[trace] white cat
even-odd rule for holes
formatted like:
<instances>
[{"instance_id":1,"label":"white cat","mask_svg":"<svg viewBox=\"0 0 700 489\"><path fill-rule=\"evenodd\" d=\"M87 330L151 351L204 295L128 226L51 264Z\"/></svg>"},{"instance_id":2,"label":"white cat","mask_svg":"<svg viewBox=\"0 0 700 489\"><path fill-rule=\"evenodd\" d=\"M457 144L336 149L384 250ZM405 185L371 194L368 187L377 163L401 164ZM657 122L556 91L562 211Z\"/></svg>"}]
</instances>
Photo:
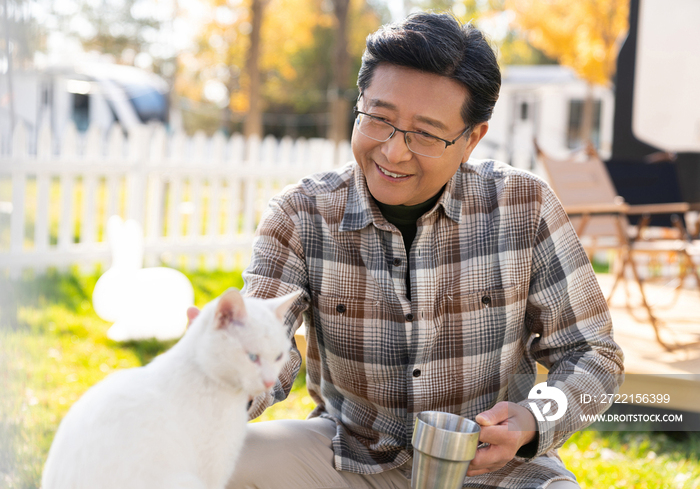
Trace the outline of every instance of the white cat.
<instances>
[{"instance_id":1,"label":"white cat","mask_svg":"<svg viewBox=\"0 0 700 489\"><path fill-rule=\"evenodd\" d=\"M92 388L73 405L59 427L50 450L42 478L42 489L222 489L232 473L245 436L248 399L270 389L275 383L282 365L287 361L290 344L282 318L299 294L295 293L271 300L243 298L237 290L231 289L205 306L179 342L146 366L114 373Z\"/></svg>"}]
</instances>

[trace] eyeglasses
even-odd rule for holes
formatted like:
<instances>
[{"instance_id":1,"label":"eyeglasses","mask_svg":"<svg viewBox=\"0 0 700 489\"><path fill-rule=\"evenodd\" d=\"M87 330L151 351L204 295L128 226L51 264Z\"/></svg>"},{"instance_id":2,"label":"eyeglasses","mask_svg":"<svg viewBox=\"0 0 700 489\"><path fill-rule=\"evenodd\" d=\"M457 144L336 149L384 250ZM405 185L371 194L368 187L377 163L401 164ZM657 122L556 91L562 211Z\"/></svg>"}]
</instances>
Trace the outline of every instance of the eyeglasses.
<instances>
[{"instance_id":1,"label":"eyeglasses","mask_svg":"<svg viewBox=\"0 0 700 489\"><path fill-rule=\"evenodd\" d=\"M421 132L401 130L384 120L375 116L362 112L355 108L354 111L356 115L356 125L359 132L370 139L380 142L385 142L392 138L397 131L403 133L405 142L408 149L412 152L419 155L432 158L438 158L443 155L447 147L452 145L469 131L471 127L467 126L461 134L451 141L447 140Z\"/></svg>"}]
</instances>

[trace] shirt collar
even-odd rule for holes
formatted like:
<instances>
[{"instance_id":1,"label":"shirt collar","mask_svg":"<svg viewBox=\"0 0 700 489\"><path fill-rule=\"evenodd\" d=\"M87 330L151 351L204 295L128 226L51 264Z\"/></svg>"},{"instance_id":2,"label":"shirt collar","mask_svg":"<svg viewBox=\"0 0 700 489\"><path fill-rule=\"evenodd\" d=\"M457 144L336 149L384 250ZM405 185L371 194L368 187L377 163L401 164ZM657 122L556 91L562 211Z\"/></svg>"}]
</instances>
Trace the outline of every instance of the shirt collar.
<instances>
[{"instance_id":1,"label":"shirt collar","mask_svg":"<svg viewBox=\"0 0 700 489\"><path fill-rule=\"evenodd\" d=\"M348 188L348 195L344 215L339 227L339 231L357 231L371 224L385 230L389 225L370 195L364 174L359 166L355 163L354 177ZM462 188L458 183L463 177L464 170L461 165L457 172L447 183L442 195L433 209L425 214L428 216L442 206L447 217L459 224L461 220L463 193Z\"/></svg>"}]
</instances>

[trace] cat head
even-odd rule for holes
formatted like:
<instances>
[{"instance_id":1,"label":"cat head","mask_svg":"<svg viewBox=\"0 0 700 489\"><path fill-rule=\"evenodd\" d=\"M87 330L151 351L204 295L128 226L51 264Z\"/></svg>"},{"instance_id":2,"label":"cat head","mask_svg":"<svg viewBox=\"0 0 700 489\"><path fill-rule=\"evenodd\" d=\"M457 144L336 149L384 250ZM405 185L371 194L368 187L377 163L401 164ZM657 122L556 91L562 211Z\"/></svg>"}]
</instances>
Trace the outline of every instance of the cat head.
<instances>
[{"instance_id":1,"label":"cat head","mask_svg":"<svg viewBox=\"0 0 700 489\"><path fill-rule=\"evenodd\" d=\"M198 351L198 361L207 373L218 380L242 390L250 395L257 395L272 388L277 380L279 372L288 359L291 342L287 334L288 329L284 323L284 317L294 301L299 297L300 292L295 292L275 299L262 299L243 297L237 289L230 289L204 308L200 315L204 323L202 344Z\"/></svg>"}]
</instances>

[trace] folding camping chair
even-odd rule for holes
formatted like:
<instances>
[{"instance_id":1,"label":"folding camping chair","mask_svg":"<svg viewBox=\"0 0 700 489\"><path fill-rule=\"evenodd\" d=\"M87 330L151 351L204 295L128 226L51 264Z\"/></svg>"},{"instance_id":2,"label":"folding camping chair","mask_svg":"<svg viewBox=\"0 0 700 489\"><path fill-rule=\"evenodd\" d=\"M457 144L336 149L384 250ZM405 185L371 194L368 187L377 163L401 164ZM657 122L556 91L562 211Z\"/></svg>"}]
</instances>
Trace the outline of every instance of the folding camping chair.
<instances>
[{"instance_id":1,"label":"folding camping chair","mask_svg":"<svg viewBox=\"0 0 700 489\"><path fill-rule=\"evenodd\" d=\"M681 284L688 274L693 275L700 289L700 279L692 255L700 256L700 247L690 240L678 215L692 210L690 204L684 202L641 205L628 205L617 193L605 165L591 144L583 151L574 153L565 159L556 159L546 155L535 141L537 156L548 176L550 184L562 203L588 254L600 249L613 249L619 252L622 264L617 271L612 289L607 298L609 302L619 282L624 278L625 270L629 268L640 290L642 303L647 312L658 342L669 351L673 348L660 337L659 322L648 302L634 258L636 253L676 252L681 260L679 277ZM672 239L643 239L652 214L671 214L676 237ZM636 226L631 226L628 218L631 214L642 216Z\"/></svg>"}]
</instances>

